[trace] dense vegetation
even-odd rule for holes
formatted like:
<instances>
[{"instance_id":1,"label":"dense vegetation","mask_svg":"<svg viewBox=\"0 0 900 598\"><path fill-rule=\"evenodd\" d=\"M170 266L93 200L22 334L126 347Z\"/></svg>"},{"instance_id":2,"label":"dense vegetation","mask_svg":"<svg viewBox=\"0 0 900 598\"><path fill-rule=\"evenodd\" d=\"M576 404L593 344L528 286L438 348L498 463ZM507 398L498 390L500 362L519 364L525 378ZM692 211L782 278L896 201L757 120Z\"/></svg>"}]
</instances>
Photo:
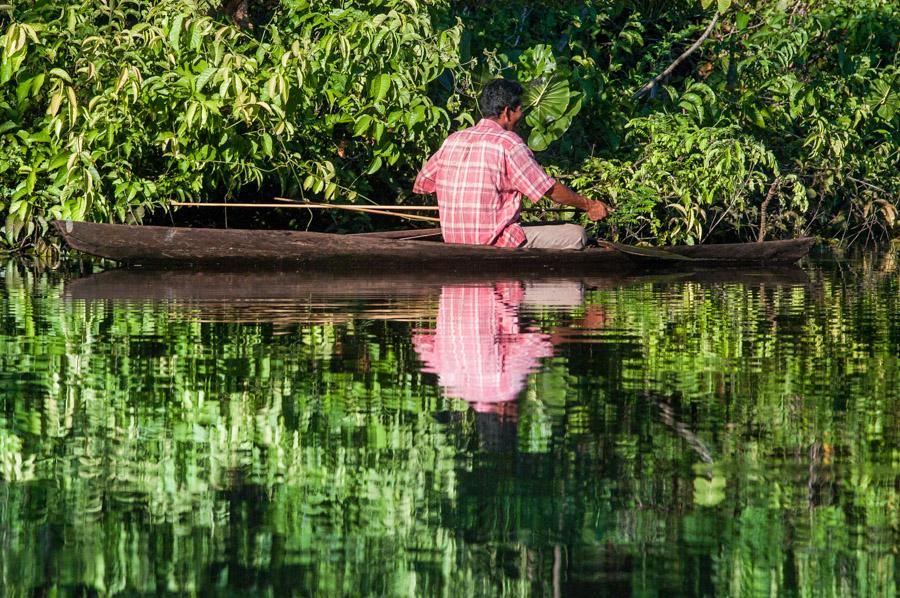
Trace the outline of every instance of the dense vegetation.
<instances>
[{"instance_id":1,"label":"dense vegetation","mask_svg":"<svg viewBox=\"0 0 900 598\"><path fill-rule=\"evenodd\" d=\"M495 76L515 77L529 85L526 137L543 164L591 196L612 200L619 208L602 232L628 239L694 243L713 238L750 239L816 233L845 240L886 238L895 235L900 181L898 175L900 10L891 0L701 0L580 0L485 2L477 0L287 0L249 3L238 19L205 0L26 0L0 10L0 203L4 247L48 251L48 221L58 217L107 221L143 221L166 213L172 200L289 197L321 201L422 201L410 196L410 182L418 167L448 132L477 120L475 100L482 85ZM313 226L367 227L361 216L327 216ZM701 39L697 48L670 70L677 57Z\"/></svg>"}]
</instances>

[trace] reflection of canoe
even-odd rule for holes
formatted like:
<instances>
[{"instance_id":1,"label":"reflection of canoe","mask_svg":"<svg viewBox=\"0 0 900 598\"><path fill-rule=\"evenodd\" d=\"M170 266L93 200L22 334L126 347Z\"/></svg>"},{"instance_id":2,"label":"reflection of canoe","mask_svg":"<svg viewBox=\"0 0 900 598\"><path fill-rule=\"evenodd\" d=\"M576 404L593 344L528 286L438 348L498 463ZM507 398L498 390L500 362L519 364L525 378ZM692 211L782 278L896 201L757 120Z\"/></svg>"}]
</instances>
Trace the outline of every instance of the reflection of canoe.
<instances>
[{"instance_id":1,"label":"reflection of canoe","mask_svg":"<svg viewBox=\"0 0 900 598\"><path fill-rule=\"evenodd\" d=\"M402 240L376 235L343 235L309 232L186 228L98 224L57 220L56 227L71 247L88 254L131 264L164 264L168 266L188 266L192 264L300 264L330 268L366 270L377 269L413 268L437 271L480 269L506 273L515 272L555 271L570 274L604 273L608 271L634 269L636 261L647 267L660 262L672 268L672 260L660 260L658 256L637 256L626 253L629 249L594 248L582 251L508 249L480 246L455 245L423 240ZM689 266L726 265L765 265L793 263L807 254L814 240L802 239L756 243L667 247L666 251L690 258Z\"/></svg>"},{"instance_id":2,"label":"reflection of canoe","mask_svg":"<svg viewBox=\"0 0 900 598\"><path fill-rule=\"evenodd\" d=\"M603 276L577 277L505 277L480 273L461 273L440 275L396 272L368 276L364 274L332 274L285 271L199 271L183 270L115 269L69 280L65 286L65 298L71 300L102 300L144 302L179 301L259 301L301 300L309 297L354 302L391 298L436 296L444 285L461 286L487 284L502 280L522 280L526 285L579 282L588 288L613 288L642 283L660 283L695 282L707 284L728 283L752 285L795 286L808 284L808 277L801 268L790 267L776 269L704 271L653 275L614 274Z\"/></svg>"},{"instance_id":3,"label":"reflection of canoe","mask_svg":"<svg viewBox=\"0 0 900 598\"><path fill-rule=\"evenodd\" d=\"M417 284L408 276L401 278L382 275L378 277L327 275L314 273L278 270L268 271L220 271L117 269L70 280L65 283L64 298L71 301L105 301L134 304L165 304L172 314L208 322L297 324L346 322L358 318L377 320L415 321L433 318L440 293L440 284Z\"/></svg>"},{"instance_id":4,"label":"reflection of canoe","mask_svg":"<svg viewBox=\"0 0 900 598\"><path fill-rule=\"evenodd\" d=\"M206 321L295 323L312 322L338 322L356 318L409 321L433 318L442 287L490 284L498 280L498 276L484 273L426 274L402 272L382 272L372 275L346 273L340 274L288 271L215 271L116 269L70 280L65 283L64 295L67 300L94 300L136 303L165 303L178 312L188 313ZM741 270L733 269L636 276L623 273L582 277L529 277L523 281L526 290L524 304L539 307L577 307L583 299L582 289L609 289L637 284L663 284L693 282L704 284L730 283L751 286L794 286L808 284L804 270L795 268Z\"/></svg>"},{"instance_id":5,"label":"reflection of canoe","mask_svg":"<svg viewBox=\"0 0 900 598\"><path fill-rule=\"evenodd\" d=\"M371 276L361 273L331 273L278 270L266 271L237 271L117 269L70 280L65 283L64 297L68 300L95 300L130 303L166 303L174 310L193 314L206 321L251 322L338 322L358 318L408 321L434 318L438 299L444 286L479 286L495 283L499 277L482 273L468 274L421 274L402 272L380 272ZM532 294L541 305L576 307L582 303L585 284L581 279L543 278L525 283L526 288L536 288L539 292ZM619 286L627 279L620 274L587 283L591 288ZM552 296L552 303L541 298L548 295Z\"/></svg>"}]
</instances>

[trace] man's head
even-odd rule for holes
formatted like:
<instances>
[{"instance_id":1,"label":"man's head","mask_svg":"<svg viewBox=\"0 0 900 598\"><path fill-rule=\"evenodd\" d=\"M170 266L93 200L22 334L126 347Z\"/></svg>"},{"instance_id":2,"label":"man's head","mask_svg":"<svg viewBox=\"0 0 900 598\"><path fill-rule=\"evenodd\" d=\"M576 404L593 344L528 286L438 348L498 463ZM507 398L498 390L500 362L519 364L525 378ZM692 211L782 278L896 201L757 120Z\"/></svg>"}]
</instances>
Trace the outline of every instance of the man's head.
<instances>
[{"instance_id":1,"label":"man's head","mask_svg":"<svg viewBox=\"0 0 900 598\"><path fill-rule=\"evenodd\" d=\"M522 116L522 96L525 89L517 82L504 79L496 79L488 84L484 89L479 99L479 107L483 116L497 122L505 129L511 131L516 127Z\"/></svg>"}]
</instances>

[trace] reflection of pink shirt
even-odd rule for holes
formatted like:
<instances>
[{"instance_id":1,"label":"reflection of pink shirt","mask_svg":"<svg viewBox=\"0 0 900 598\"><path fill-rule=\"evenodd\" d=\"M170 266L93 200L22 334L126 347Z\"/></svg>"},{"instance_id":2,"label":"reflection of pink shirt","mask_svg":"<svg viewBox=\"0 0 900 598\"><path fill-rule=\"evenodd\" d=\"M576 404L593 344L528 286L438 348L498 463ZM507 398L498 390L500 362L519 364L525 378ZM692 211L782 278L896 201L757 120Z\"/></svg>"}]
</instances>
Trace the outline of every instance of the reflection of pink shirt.
<instances>
[{"instance_id":1,"label":"reflection of pink shirt","mask_svg":"<svg viewBox=\"0 0 900 598\"><path fill-rule=\"evenodd\" d=\"M494 286L443 287L435 331L423 331L413 336L413 344L425 366L424 371L438 374L439 382L448 396L464 399L477 411L493 411L501 404L515 399L525 386L527 375L537 367L540 358L552 355L552 346L549 336L538 332L521 331L516 308L523 297L522 287L517 283L501 283Z\"/></svg>"}]
</instances>

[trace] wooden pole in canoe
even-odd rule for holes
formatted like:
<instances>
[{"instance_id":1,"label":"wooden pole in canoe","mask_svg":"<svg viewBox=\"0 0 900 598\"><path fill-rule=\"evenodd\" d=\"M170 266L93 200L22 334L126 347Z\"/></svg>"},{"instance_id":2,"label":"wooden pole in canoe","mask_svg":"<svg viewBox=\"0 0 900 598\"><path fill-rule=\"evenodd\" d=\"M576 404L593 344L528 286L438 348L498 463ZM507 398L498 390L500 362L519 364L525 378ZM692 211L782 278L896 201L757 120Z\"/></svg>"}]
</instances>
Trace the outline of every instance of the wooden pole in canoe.
<instances>
[{"instance_id":1,"label":"wooden pole in canoe","mask_svg":"<svg viewBox=\"0 0 900 598\"><path fill-rule=\"evenodd\" d=\"M363 207L368 209L418 211L439 211L439 206L404 206L377 204L369 204L358 207ZM522 211L530 213L557 213L578 211L578 208L571 207L553 208L545 208L533 207ZM304 205L304 206L325 208L334 207L336 204L310 204L289 198L275 197L273 200Z\"/></svg>"},{"instance_id":2,"label":"wooden pole in canoe","mask_svg":"<svg viewBox=\"0 0 900 598\"><path fill-rule=\"evenodd\" d=\"M436 211L440 209L436 206L399 206L374 204L362 206L341 204L306 203L286 198L276 197L275 200L285 202L281 204L208 202L171 202L171 206L182 207L206 207L280 209L284 208L295 209L334 209L382 215L395 216L417 221L434 222L439 222L438 218L400 213L402 211ZM533 208L525 212L562 212L575 211L575 208Z\"/></svg>"},{"instance_id":3,"label":"wooden pole in canoe","mask_svg":"<svg viewBox=\"0 0 900 598\"><path fill-rule=\"evenodd\" d=\"M331 204L309 203L287 198L275 197L274 200L306 207L312 207L325 209L332 208L359 208L381 210L406 211L439 211L439 206L404 206L376 204L355 205L339 204Z\"/></svg>"},{"instance_id":4,"label":"wooden pole in canoe","mask_svg":"<svg viewBox=\"0 0 900 598\"><path fill-rule=\"evenodd\" d=\"M273 204L206 202L171 202L171 206L182 207L207 207L240 208L279 209L338 209L372 214L396 216L412 220L432 222L439 222L438 218L408 214L396 211L373 207L354 206L337 204L309 204L297 202L295 203Z\"/></svg>"}]
</instances>

